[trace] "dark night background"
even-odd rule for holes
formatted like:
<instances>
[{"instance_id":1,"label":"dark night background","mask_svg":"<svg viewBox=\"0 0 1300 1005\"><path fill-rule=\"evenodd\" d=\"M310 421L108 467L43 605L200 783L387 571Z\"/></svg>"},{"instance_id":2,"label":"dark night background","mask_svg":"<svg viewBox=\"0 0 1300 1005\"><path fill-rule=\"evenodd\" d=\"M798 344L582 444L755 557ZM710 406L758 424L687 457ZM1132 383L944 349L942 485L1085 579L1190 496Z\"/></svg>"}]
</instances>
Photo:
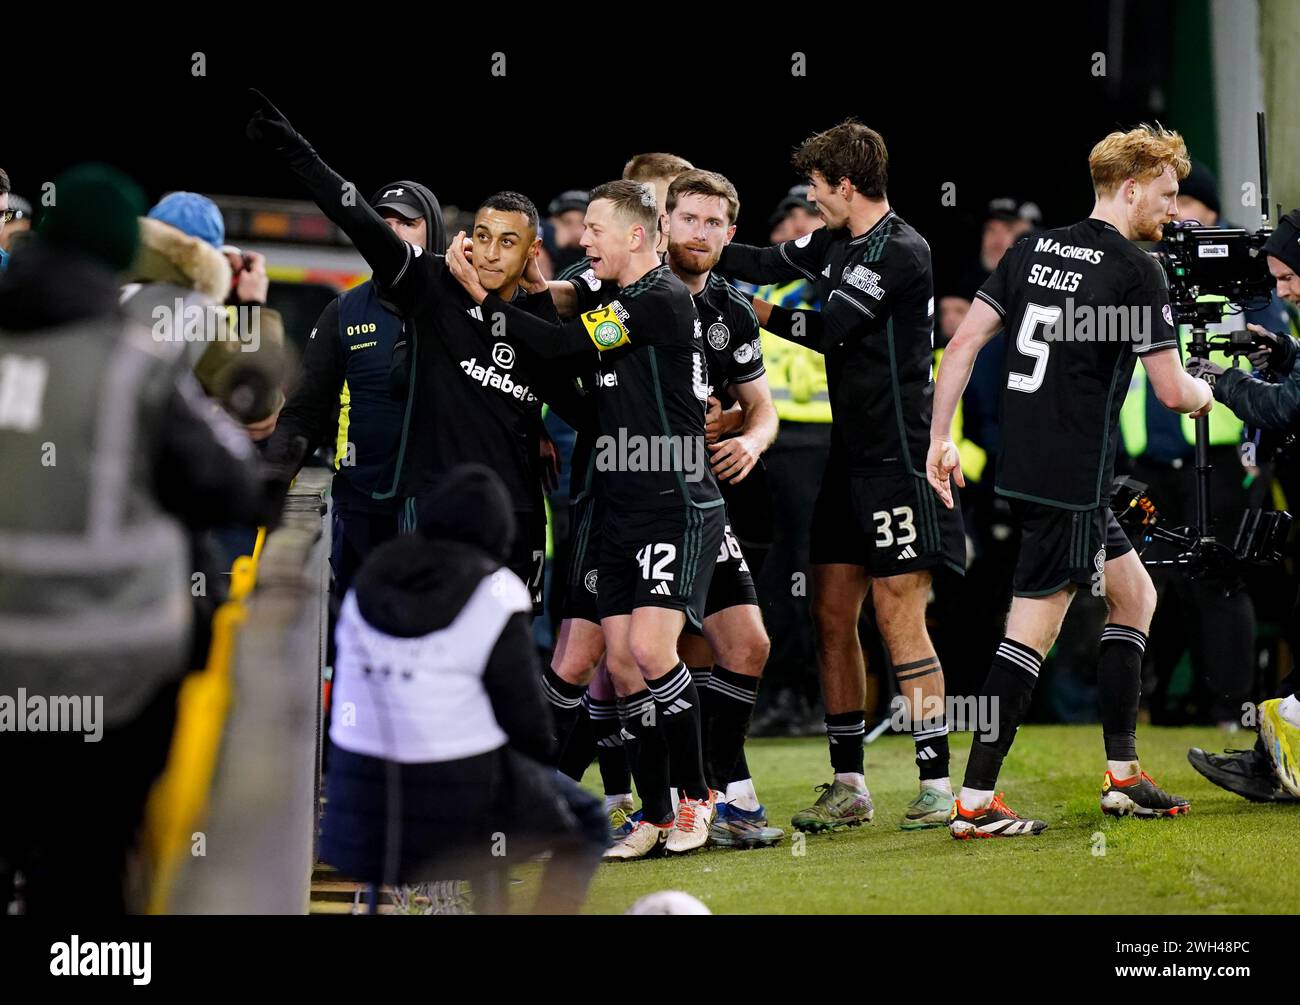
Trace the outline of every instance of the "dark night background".
<instances>
[{"instance_id":1,"label":"dark night background","mask_svg":"<svg viewBox=\"0 0 1300 1005\"><path fill-rule=\"evenodd\" d=\"M625 159L637 151L668 150L732 178L743 200L738 240L765 243L767 217L796 178L788 154L808 134L853 114L882 133L890 149L890 201L933 245L939 293L976 251L979 215L990 197L1009 195L1038 202L1049 227L1086 215L1092 206L1086 154L1106 131L1155 117L1195 138L1195 123L1182 122L1163 96L1172 70L1177 18L1174 3L990 6L967 15L928 5L914 17L893 18L867 7L809 11L805 21L744 14L730 29L728 16L705 7L649 42L643 20L624 32L583 19L568 32L467 30L441 33L441 49L431 48L423 33L386 34L359 21L332 18L333 37L211 30L100 44L68 61L37 49L4 63L8 112L0 132L0 165L10 173L16 193L39 196L40 183L82 159L106 160L136 177L151 200L177 187L216 194L302 198L291 177L244 140L248 85L268 93L332 166L366 192L396 176L429 183L443 202L470 208L495 189L518 188L544 207L561 189L591 186L617 176ZM494 50L507 53L506 77L489 74ZM790 72L792 51L806 53L807 77ZM1108 76L1092 75L1094 52L1107 52ZM206 77L191 75L191 53L206 54ZM956 207L940 205L943 183L956 183ZM854 39L851 51L833 44L841 37Z\"/></svg>"}]
</instances>

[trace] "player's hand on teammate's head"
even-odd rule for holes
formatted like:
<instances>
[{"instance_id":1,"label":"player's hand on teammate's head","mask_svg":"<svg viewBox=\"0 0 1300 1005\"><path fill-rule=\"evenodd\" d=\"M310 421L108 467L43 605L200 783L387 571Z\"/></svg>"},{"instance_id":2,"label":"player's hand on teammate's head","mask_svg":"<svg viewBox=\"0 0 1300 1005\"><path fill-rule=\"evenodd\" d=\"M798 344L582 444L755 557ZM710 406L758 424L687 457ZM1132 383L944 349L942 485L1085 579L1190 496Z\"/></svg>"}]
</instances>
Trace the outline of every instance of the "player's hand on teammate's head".
<instances>
[{"instance_id":1,"label":"player's hand on teammate's head","mask_svg":"<svg viewBox=\"0 0 1300 1005\"><path fill-rule=\"evenodd\" d=\"M965 482L960 466L960 457L958 449L951 439L932 439L927 456L926 469L927 479L947 508L952 509L954 505L951 491L950 478L961 488L965 488Z\"/></svg>"},{"instance_id":2,"label":"player's hand on teammate's head","mask_svg":"<svg viewBox=\"0 0 1300 1005\"><path fill-rule=\"evenodd\" d=\"M708 444L708 448L713 454L711 461L715 476L719 479L735 484L743 480L756 465L760 452L745 436L736 436L717 443Z\"/></svg>"},{"instance_id":3,"label":"player's hand on teammate's head","mask_svg":"<svg viewBox=\"0 0 1300 1005\"><path fill-rule=\"evenodd\" d=\"M469 242L464 231L459 231L448 245L445 256L447 267L453 276L466 290L476 302L481 304L488 294L482 286L468 256L467 249Z\"/></svg>"}]
</instances>

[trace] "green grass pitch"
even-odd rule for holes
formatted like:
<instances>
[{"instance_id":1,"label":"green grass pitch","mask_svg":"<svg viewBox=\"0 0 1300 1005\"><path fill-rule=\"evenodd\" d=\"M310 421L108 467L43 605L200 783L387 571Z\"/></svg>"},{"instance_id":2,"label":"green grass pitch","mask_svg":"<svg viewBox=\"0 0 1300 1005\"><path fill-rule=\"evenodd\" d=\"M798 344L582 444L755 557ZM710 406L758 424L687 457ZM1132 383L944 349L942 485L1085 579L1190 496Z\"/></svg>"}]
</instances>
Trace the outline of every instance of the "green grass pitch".
<instances>
[{"instance_id":1,"label":"green grass pitch","mask_svg":"<svg viewBox=\"0 0 1300 1005\"><path fill-rule=\"evenodd\" d=\"M1212 727L1138 729L1142 765L1166 789L1192 800L1191 814L1183 818L1144 820L1103 818L1098 804L1104 765L1099 726L1023 726L998 786L1013 810L1049 821L1048 830L1036 837L956 842L944 828L904 833L897 823L917 786L911 738L887 736L866 747L866 775L875 805L875 822L855 829L791 838L790 814L815 800L815 785L831 780L824 739L751 740L746 749L758 792L774 825L786 828L787 838L774 848L741 851L709 848L688 856L599 866L586 909L590 914L622 913L638 897L657 890L682 889L699 898L716 914L967 913L1121 914L1294 913L1294 892L1300 885L1300 804L1253 804L1213 786L1193 770L1185 758L1188 747L1250 746L1251 734L1228 735ZM954 783L959 785L971 734L952 735ZM536 885L535 866L520 873L516 896L529 898ZM583 783L599 792L599 779L594 767Z\"/></svg>"}]
</instances>

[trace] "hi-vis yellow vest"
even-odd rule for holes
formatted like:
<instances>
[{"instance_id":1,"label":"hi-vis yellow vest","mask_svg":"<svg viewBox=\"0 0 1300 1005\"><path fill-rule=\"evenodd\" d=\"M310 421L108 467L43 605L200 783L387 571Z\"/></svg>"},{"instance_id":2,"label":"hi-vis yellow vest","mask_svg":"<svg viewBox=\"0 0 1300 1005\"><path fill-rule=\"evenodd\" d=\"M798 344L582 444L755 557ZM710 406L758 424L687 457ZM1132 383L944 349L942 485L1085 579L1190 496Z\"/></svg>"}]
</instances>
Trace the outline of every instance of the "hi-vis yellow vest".
<instances>
[{"instance_id":1,"label":"hi-vis yellow vest","mask_svg":"<svg viewBox=\"0 0 1300 1005\"><path fill-rule=\"evenodd\" d=\"M1120 417L1120 426L1126 452L1132 457L1140 457L1145 451L1148 439L1146 420L1146 409L1149 386L1145 370L1140 361L1135 367ZM1209 442L1211 446L1234 445L1242 440L1243 422L1227 408L1217 403L1209 415ZM1224 333L1244 327L1244 317L1230 314L1225 322L1206 326L1210 333ZM1181 429L1188 445L1195 444L1195 423L1187 414L1180 416ZM1233 358L1215 350L1210 355L1211 361L1225 368L1233 366ZM1223 302L1226 298L1206 295L1198 302ZM1180 343L1188 333L1187 326L1179 326Z\"/></svg>"},{"instance_id":2,"label":"hi-vis yellow vest","mask_svg":"<svg viewBox=\"0 0 1300 1005\"><path fill-rule=\"evenodd\" d=\"M781 421L812 423L831 423L832 417L826 372L823 355L774 335L765 330L759 330L766 373L776 413ZM789 309L810 308L810 304L803 294L809 289L806 280L797 280L786 284L764 286L755 293L759 298Z\"/></svg>"}]
</instances>

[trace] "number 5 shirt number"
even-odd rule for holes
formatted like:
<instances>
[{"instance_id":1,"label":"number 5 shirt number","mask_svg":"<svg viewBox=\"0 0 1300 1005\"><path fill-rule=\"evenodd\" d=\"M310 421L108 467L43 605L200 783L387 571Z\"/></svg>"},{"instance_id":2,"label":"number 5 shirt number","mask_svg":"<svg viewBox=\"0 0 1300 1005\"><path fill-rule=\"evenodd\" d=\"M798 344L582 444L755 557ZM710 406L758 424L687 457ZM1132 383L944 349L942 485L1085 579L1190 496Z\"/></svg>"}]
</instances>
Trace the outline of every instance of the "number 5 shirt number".
<instances>
[{"instance_id":1,"label":"number 5 shirt number","mask_svg":"<svg viewBox=\"0 0 1300 1005\"><path fill-rule=\"evenodd\" d=\"M1028 374L1009 372L1007 388L1031 394L1042 385L1050 352L1050 342L1033 339L1039 325L1050 327L1057 324L1063 314L1060 306L1046 306L1029 303L1026 307L1016 339L1016 346L1019 352L1034 360L1032 373Z\"/></svg>"}]
</instances>

